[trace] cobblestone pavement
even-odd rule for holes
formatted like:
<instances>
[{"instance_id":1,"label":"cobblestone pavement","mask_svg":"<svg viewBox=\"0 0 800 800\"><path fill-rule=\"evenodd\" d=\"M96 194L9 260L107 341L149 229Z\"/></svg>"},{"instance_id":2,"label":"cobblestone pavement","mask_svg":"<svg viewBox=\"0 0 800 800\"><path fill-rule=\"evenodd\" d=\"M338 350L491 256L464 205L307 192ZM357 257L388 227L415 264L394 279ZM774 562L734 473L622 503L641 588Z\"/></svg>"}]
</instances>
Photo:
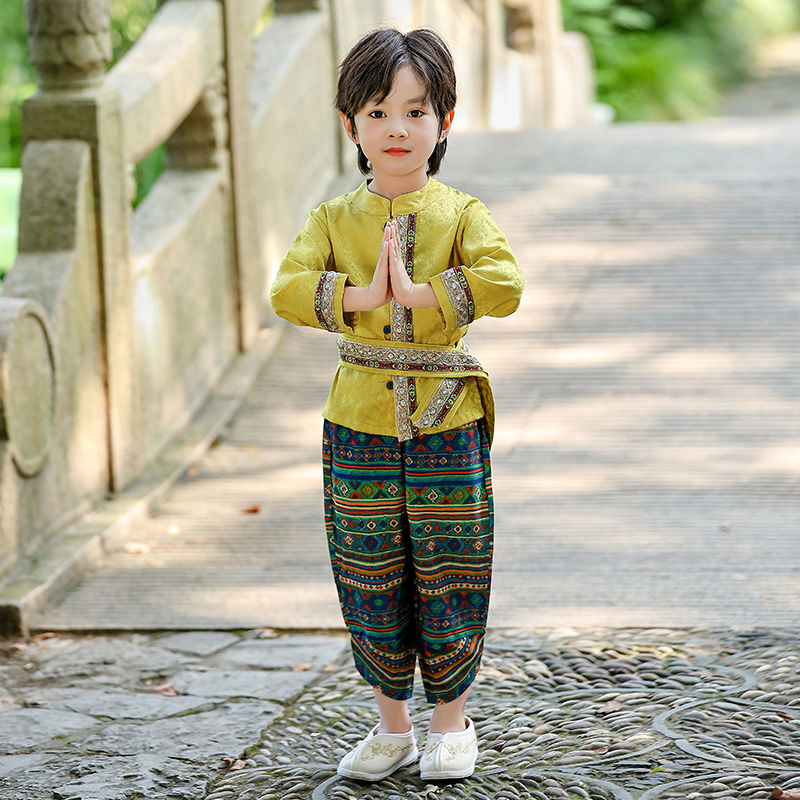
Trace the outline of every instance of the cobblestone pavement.
<instances>
[{"instance_id":1,"label":"cobblestone pavement","mask_svg":"<svg viewBox=\"0 0 800 800\"><path fill-rule=\"evenodd\" d=\"M493 800L666 800L771 798L800 786L800 629L737 631L728 630L600 629L589 631L491 630L482 666L467 707L476 724L481 750L475 775L461 782L423 783L414 764L376 785L337 777L337 760L375 724L373 693L355 673L344 634L275 635L272 631L163 633L81 637L65 634L8 644L0 656L0 795L3 800L179 800L396 800L402 798ZM411 714L423 743L431 707L415 696Z\"/></svg>"}]
</instances>

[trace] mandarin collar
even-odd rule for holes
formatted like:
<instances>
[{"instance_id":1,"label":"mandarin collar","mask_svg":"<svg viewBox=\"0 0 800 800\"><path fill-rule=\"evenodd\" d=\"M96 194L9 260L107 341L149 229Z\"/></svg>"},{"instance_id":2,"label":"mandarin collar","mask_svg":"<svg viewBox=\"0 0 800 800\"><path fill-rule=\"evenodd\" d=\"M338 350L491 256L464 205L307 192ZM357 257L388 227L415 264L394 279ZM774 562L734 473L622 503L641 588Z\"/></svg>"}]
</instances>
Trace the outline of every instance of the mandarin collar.
<instances>
[{"instance_id":1,"label":"mandarin collar","mask_svg":"<svg viewBox=\"0 0 800 800\"><path fill-rule=\"evenodd\" d=\"M352 193L350 199L352 204L361 210L373 215L388 218L394 216L415 212L429 204L433 199L442 185L436 180L429 176L425 184L417 190L399 195L392 200L370 191L367 179Z\"/></svg>"}]
</instances>

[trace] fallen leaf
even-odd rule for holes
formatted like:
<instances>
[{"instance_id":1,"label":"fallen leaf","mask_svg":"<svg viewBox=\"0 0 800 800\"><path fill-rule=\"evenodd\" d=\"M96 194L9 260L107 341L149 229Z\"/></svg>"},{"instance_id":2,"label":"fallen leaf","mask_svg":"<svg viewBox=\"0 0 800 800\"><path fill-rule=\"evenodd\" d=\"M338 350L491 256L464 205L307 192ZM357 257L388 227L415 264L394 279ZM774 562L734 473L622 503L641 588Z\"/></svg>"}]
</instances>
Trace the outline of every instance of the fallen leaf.
<instances>
[{"instance_id":1,"label":"fallen leaf","mask_svg":"<svg viewBox=\"0 0 800 800\"><path fill-rule=\"evenodd\" d=\"M57 637L59 635L54 632L43 632L32 637L32 641L39 642L48 639Z\"/></svg>"},{"instance_id":2,"label":"fallen leaf","mask_svg":"<svg viewBox=\"0 0 800 800\"><path fill-rule=\"evenodd\" d=\"M276 638L278 635L274 629L270 628L261 628L257 634L257 638Z\"/></svg>"},{"instance_id":3,"label":"fallen leaf","mask_svg":"<svg viewBox=\"0 0 800 800\"><path fill-rule=\"evenodd\" d=\"M148 544L133 542L127 542L124 546L124 550L129 553L134 554L145 554L150 552L150 548Z\"/></svg>"},{"instance_id":4,"label":"fallen leaf","mask_svg":"<svg viewBox=\"0 0 800 800\"><path fill-rule=\"evenodd\" d=\"M176 696L179 694L173 687L171 680L152 688L154 690L152 691L160 693L165 696Z\"/></svg>"},{"instance_id":5,"label":"fallen leaf","mask_svg":"<svg viewBox=\"0 0 800 800\"><path fill-rule=\"evenodd\" d=\"M598 709L598 713L609 713L620 709L624 706L620 701L616 700L612 700L607 702Z\"/></svg>"},{"instance_id":6,"label":"fallen leaf","mask_svg":"<svg viewBox=\"0 0 800 800\"><path fill-rule=\"evenodd\" d=\"M244 509L242 509L242 513L255 514L259 513L260 511L260 507L259 505L255 505Z\"/></svg>"},{"instance_id":7,"label":"fallen leaf","mask_svg":"<svg viewBox=\"0 0 800 800\"><path fill-rule=\"evenodd\" d=\"M234 759L226 757L222 757L221 759L227 766L230 771L238 770L243 769L246 765L246 761L239 759Z\"/></svg>"},{"instance_id":8,"label":"fallen leaf","mask_svg":"<svg viewBox=\"0 0 800 800\"><path fill-rule=\"evenodd\" d=\"M776 800L800 800L800 789L793 789L785 791L781 790L779 787L775 787L770 797Z\"/></svg>"},{"instance_id":9,"label":"fallen leaf","mask_svg":"<svg viewBox=\"0 0 800 800\"><path fill-rule=\"evenodd\" d=\"M312 667L312 662L302 662L294 665L293 667L293 671L309 671Z\"/></svg>"}]
</instances>

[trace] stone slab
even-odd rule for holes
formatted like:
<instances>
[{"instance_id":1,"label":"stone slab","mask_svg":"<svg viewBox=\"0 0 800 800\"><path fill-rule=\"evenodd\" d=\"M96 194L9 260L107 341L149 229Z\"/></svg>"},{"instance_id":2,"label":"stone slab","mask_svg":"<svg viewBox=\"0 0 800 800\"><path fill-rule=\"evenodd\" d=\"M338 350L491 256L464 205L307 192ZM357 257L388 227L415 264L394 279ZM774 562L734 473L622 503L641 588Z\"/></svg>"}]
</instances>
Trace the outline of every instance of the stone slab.
<instances>
[{"instance_id":1,"label":"stone slab","mask_svg":"<svg viewBox=\"0 0 800 800\"><path fill-rule=\"evenodd\" d=\"M227 663L271 670L323 668L342 658L345 649L339 637L334 638L327 636L291 636L278 639L264 640L257 639L240 642L229 648L217 659L221 663Z\"/></svg>"},{"instance_id":2,"label":"stone slab","mask_svg":"<svg viewBox=\"0 0 800 800\"><path fill-rule=\"evenodd\" d=\"M20 754L32 748L37 748L47 744L56 737L70 737L79 732L97 726L97 720L84 714L52 709L23 708L9 710L0 714L0 754Z\"/></svg>"},{"instance_id":3,"label":"stone slab","mask_svg":"<svg viewBox=\"0 0 800 800\"><path fill-rule=\"evenodd\" d=\"M286 672L274 670L207 669L202 671L187 670L177 673L172 680L174 688L181 693L209 698L244 697L282 701L286 700L297 694L316 674L309 672Z\"/></svg>"},{"instance_id":4,"label":"stone slab","mask_svg":"<svg viewBox=\"0 0 800 800\"><path fill-rule=\"evenodd\" d=\"M158 640L159 646L179 652L201 656L205 656L222 649L239 641L237 636L230 633L218 631L189 631L163 637Z\"/></svg>"}]
</instances>

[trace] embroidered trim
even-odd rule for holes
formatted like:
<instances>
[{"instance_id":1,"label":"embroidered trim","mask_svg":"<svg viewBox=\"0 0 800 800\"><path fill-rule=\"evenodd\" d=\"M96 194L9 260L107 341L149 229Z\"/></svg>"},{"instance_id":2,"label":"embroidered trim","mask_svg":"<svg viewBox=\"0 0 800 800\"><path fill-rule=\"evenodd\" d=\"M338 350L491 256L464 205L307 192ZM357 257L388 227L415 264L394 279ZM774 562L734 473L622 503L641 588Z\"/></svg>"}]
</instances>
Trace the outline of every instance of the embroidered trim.
<instances>
[{"instance_id":1,"label":"embroidered trim","mask_svg":"<svg viewBox=\"0 0 800 800\"><path fill-rule=\"evenodd\" d=\"M315 295L315 311L317 319L321 327L333 332L341 332L341 329L336 320L334 305L335 292L338 276L336 272L328 271L324 271L320 277Z\"/></svg>"},{"instance_id":2,"label":"embroidered trim","mask_svg":"<svg viewBox=\"0 0 800 800\"><path fill-rule=\"evenodd\" d=\"M413 279L414 248L416 223L416 214L399 215L394 217L398 224L398 231L400 238L400 251L405 254L405 264L408 275ZM391 338L395 341L413 341L413 319L412 310L401 305L396 300L392 299L391 304Z\"/></svg>"},{"instance_id":3,"label":"embroidered trim","mask_svg":"<svg viewBox=\"0 0 800 800\"><path fill-rule=\"evenodd\" d=\"M395 373L420 372L438 374L469 371L484 372L480 362L468 352L465 345L462 350L449 349L421 348L404 347L400 345L387 345L369 344L348 339L340 336L338 342L340 359L346 363L356 366L388 370Z\"/></svg>"},{"instance_id":4,"label":"embroidered trim","mask_svg":"<svg viewBox=\"0 0 800 800\"><path fill-rule=\"evenodd\" d=\"M404 441L412 437L414 430L409 418L417 409L416 392L416 383L414 378L397 376L394 380L394 394L396 425L399 440ZM405 265L408 275L413 279L413 272L416 214L412 213L405 215L395 216L398 225L401 252L405 255ZM390 307L392 340L413 342L413 317L412 310L401 305L393 298Z\"/></svg>"},{"instance_id":5,"label":"embroidered trim","mask_svg":"<svg viewBox=\"0 0 800 800\"><path fill-rule=\"evenodd\" d=\"M475 309L474 300L467 279L459 265L446 269L442 274L443 284L454 311L456 328L470 324L475 318Z\"/></svg>"},{"instance_id":6,"label":"embroidered trim","mask_svg":"<svg viewBox=\"0 0 800 800\"><path fill-rule=\"evenodd\" d=\"M412 438L414 431L410 420L411 412L411 395L409 383L413 380L406 376L402 376L398 375L393 377L393 388L395 407L395 414L397 437L399 441L405 441ZM414 386L414 394L417 393Z\"/></svg>"},{"instance_id":7,"label":"embroidered trim","mask_svg":"<svg viewBox=\"0 0 800 800\"><path fill-rule=\"evenodd\" d=\"M421 429L433 428L441 424L447 414L451 410L466 384L466 380L459 378L444 378L440 383L431 399L417 422L417 427Z\"/></svg>"}]
</instances>

